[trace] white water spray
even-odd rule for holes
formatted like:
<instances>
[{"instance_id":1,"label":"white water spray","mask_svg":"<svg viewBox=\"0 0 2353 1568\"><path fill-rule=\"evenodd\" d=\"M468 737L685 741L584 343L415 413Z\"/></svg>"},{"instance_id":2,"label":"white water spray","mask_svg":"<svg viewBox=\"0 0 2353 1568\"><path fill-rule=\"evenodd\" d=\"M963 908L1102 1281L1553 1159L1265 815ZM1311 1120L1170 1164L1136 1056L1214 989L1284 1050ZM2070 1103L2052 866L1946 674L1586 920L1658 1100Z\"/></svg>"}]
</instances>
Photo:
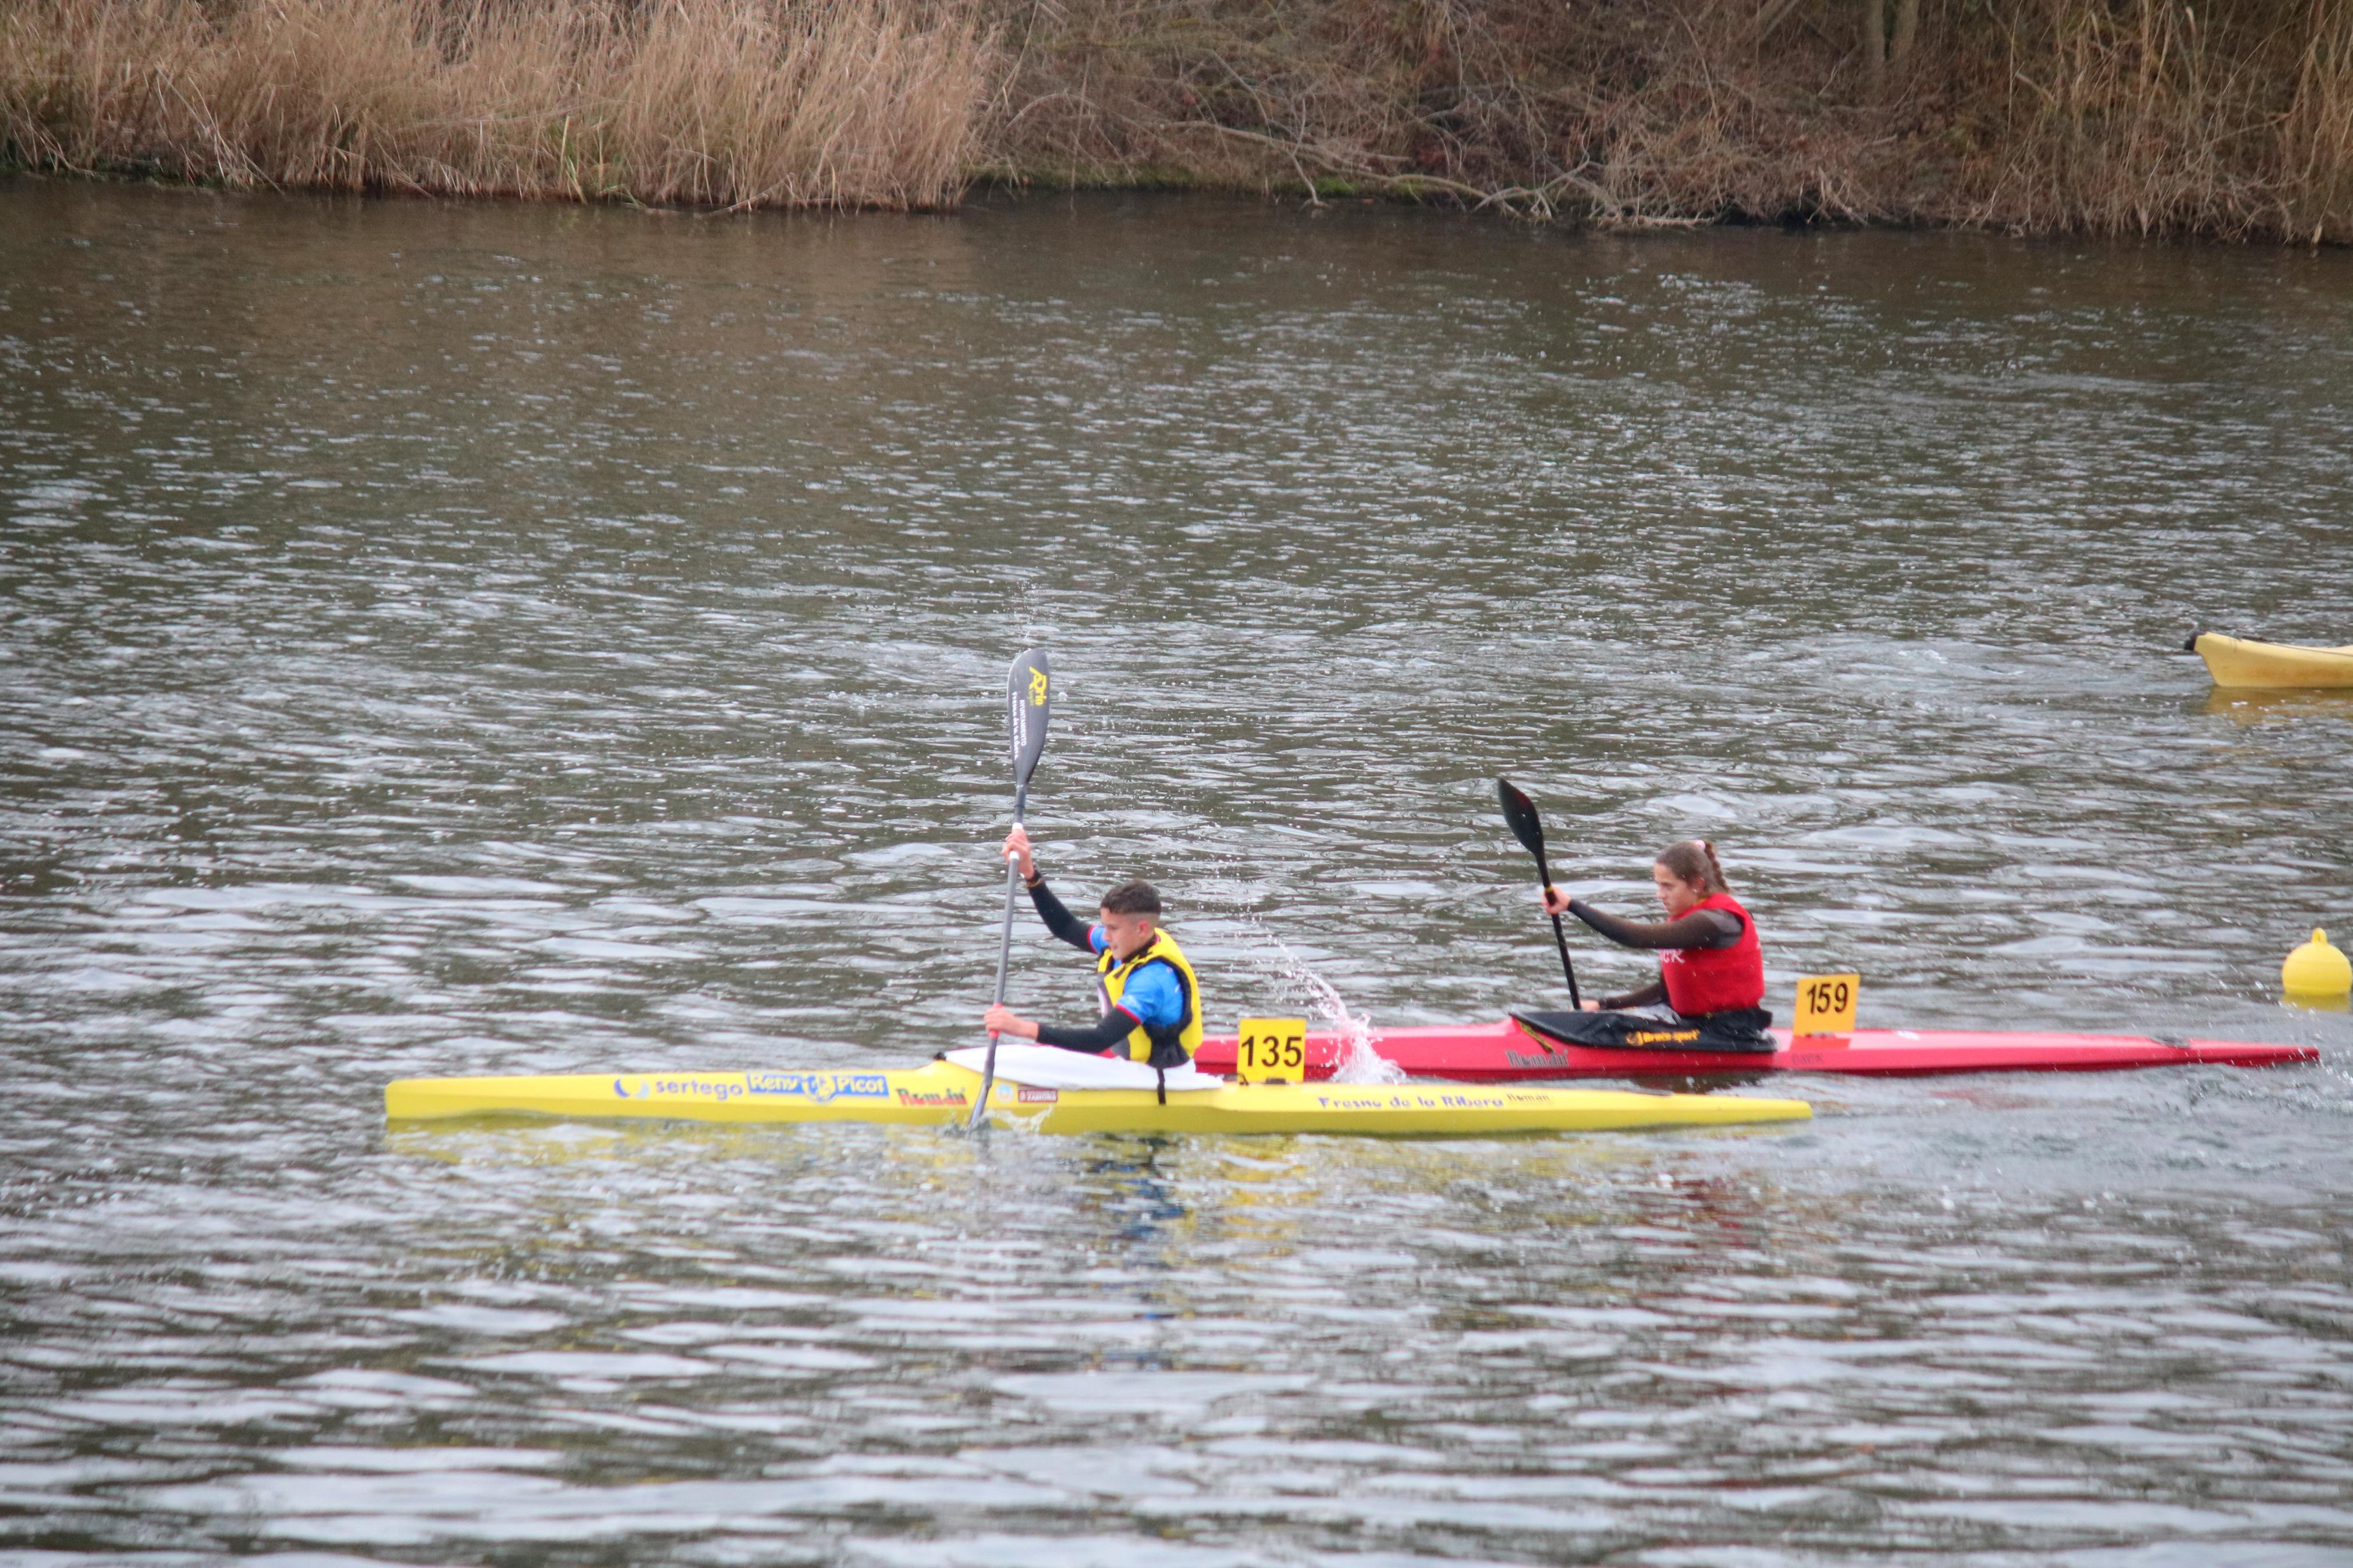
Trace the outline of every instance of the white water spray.
<instances>
[{"instance_id":1,"label":"white water spray","mask_svg":"<svg viewBox=\"0 0 2353 1568\"><path fill-rule=\"evenodd\" d=\"M1343 1045L1331 1081L1352 1084L1406 1083L1408 1075L1372 1047L1376 1032L1369 1020L1353 1016L1337 989L1305 965L1282 939L1259 925L1260 934L1274 952L1275 959L1268 964L1285 1000L1303 1004L1322 1023L1342 1037Z\"/></svg>"}]
</instances>

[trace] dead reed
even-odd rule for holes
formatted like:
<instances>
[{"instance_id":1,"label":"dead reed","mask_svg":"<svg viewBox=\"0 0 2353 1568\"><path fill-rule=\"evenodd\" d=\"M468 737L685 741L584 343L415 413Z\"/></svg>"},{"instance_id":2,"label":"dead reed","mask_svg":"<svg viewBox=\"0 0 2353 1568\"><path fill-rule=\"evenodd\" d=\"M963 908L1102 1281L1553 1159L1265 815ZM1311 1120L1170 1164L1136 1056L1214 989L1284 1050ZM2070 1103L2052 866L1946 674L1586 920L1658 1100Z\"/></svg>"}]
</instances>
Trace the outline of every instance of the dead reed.
<instances>
[{"instance_id":1,"label":"dead reed","mask_svg":"<svg viewBox=\"0 0 2353 1568\"><path fill-rule=\"evenodd\" d=\"M1973 226L2021 230L2353 241L2353 0L1030 0L1007 16L1015 77L991 155L998 172L1093 181L1180 177L1227 184L1431 195L1617 225L1822 219Z\"/></svg>"},{"instance_id":2,"label":"dead reed","mask_svg":"<svg viewBox=\"0 0 2353 1568\"><path fill-rule=\"evenodd\" d=\"M1827 219L2066 231L2353 242L2353 0L0 0L0 156L38 167L139 172L235 184L750 205L943 205L970 179L1405 195L1620 226Z\"/></svg>"},{"instance_id":3,"label":"dead reed","mask_svg":"<svg viewBox=\"0 0 2353 1568\"><path fill-rule=\"evenodd\" d=\"M2010 16L2004 52L2018 63L2000 116L1989 115L1983 152L1968 163L1961 216L2024 230L2078 230L2111 234L2189 233L2317 242L2353 239L2353 10L2338 0L2192 6L2177 0L2042 0Z\"/></svg>"},{"instance_id":4,"label":"dead reed","mask_svg":"<svg viewBox=\"0 0 2353 1568\"><path fill-rule=\"evenodd\" d=\"M666 0L640 7L617 0L250 0L214 8L191 0L17 0L0 16L0 135L17 162L48 169L141 172L227 184L679 202L719 205L943 205L960 195L997 73L989 35L971 10L904 15L882 0Z\"/></svg>"}]
</instances>

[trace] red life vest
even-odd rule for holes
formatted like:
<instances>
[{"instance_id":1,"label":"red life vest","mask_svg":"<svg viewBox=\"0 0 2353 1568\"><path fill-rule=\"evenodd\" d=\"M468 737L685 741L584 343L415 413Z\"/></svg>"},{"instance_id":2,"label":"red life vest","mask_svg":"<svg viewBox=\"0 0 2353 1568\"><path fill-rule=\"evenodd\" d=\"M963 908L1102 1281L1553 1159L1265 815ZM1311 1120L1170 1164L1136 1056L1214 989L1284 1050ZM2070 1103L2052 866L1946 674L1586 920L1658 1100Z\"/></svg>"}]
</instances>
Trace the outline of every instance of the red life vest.
<instances>
[{"instance_id":1,"label":"red life vest","mask_svg":"<svg viewBox=\"0 0 2353 1568\"><path fill-rule=\"evenodd\" d=\"M1680 1015L1693 1016L1762 1005L1765 991L1761 948L1754 920L1728 893L1718 893L1697 903L1693 910L1723 910L1741 917L1743 930L1737 941L1726 948L1669 949L1661 953L1661 973L1670 1005Z\"/></svg>"}]
</instances>

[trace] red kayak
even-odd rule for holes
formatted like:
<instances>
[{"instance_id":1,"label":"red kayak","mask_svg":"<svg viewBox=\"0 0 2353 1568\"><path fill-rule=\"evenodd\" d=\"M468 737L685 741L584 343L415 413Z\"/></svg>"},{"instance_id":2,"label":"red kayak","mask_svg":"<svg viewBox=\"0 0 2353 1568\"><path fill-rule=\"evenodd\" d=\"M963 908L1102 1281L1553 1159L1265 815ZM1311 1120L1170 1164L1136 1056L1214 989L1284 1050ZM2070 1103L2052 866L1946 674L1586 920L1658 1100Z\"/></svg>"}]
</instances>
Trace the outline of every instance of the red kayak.
<instances>
[{"instance_id":1,"label":"red kayak","mask_svg":"<svg viewBox=\"0 0 2353 1568\"><path fill-rule=\"evenodd\" d=\"M2317 1061L2318 1049L2306 1046L2044 1032L1858 1030L1847 1035L1810 1036L1793 1043L1788 1030L1771 1030L1778 1048L1767 1053L1583 1047L1555 1042L1513 1019L1481 1025L1403 1027L1377 1032L1371 1048L1408 1075L1480 1082L1565 1079L1806 1072L1895 1076L2020 1070L2064 1071L2105 1070L2189 1064L2253 1067ZM1306 1037L1306 1079L1330 1079L1347 1051L1346 1036L1311 1032ZM1232 1073L1236 1056L1235 1037L1205 1038L1195 1060L1205 1072Z\"/></svg>"}]
</instances>

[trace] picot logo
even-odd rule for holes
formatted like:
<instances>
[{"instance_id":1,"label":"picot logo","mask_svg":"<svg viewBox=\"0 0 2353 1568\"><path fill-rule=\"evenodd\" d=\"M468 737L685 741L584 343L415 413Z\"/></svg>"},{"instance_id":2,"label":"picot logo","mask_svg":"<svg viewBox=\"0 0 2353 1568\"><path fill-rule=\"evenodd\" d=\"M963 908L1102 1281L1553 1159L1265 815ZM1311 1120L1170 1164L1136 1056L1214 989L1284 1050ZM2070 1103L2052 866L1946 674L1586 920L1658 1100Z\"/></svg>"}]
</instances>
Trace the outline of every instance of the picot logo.
<instances>
[{"instance_id":1,"label":"picot logo","mask_svg":"<svg viewBox=\"0 0 2353 1568\"><path fill-rule=\"evenodd\" d=\"M803 1098L823 1103L838 1098L884 1099L890 1094L886 1076L879 1073L799 1072L751 1071L744 1076L751 1094Z\"/></svg>"}]
</instances>

